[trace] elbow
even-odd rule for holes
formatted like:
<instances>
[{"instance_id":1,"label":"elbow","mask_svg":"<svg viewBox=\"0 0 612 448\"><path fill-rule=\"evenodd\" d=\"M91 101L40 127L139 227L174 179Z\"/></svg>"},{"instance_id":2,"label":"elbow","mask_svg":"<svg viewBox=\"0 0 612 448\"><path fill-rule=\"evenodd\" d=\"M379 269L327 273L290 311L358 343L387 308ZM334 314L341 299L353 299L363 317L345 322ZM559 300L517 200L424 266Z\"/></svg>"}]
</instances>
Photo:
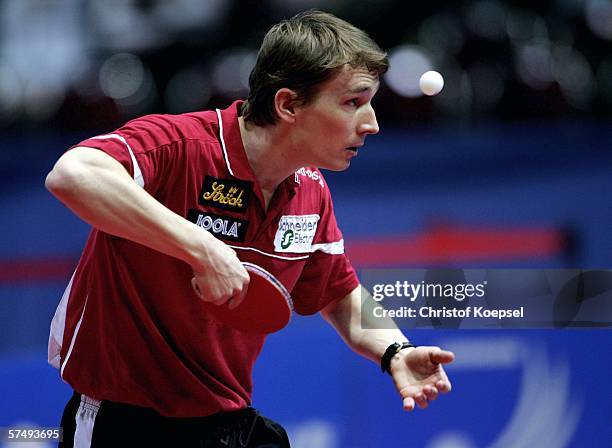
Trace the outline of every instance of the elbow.
<instances>
[{"instance_id":1,"label":"elbow","mask_svg":"<svg viewBox=\"0 0 612 448\"><path fill-rule=\"evenodd\" d=\"M45 182L46 189L58 198L62 198L71 193L74 193L80 181L82 170L77 162L63 156L56 164L46 177Z\"/></svg>"},{"instance_id":2,"label":"elbow","mask_svg":"<svg viewBox=\"0 0 612 448\"><path fill-rule=\"evenodd\" d=\"M45 188L50 192L55 195L62 189L63 178L60 172L54 167L47 175L45 181Z\"/></svg>"}]
</instances>

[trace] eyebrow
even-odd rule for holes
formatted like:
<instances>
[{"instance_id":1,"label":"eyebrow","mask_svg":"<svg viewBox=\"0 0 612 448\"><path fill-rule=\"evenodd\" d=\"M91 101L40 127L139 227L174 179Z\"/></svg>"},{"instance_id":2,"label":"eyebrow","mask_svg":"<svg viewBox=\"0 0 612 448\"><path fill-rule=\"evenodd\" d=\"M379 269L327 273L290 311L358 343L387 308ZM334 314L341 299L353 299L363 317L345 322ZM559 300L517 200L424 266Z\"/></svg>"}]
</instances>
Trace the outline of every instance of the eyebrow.
<instances>
[{"instance_id":1,"label":"eyebrow","mask_svg":"<svg viewBox=\"0 0 612 448\"><path fill-rule=\"evenodd\" d=\"M360 86L350 89L348 89L343 93L348 94L357 94L369 91L373 91L375 92L379 89L379 85L378 83L374 89L370 86Z\"/></svg>"}]
</instances>

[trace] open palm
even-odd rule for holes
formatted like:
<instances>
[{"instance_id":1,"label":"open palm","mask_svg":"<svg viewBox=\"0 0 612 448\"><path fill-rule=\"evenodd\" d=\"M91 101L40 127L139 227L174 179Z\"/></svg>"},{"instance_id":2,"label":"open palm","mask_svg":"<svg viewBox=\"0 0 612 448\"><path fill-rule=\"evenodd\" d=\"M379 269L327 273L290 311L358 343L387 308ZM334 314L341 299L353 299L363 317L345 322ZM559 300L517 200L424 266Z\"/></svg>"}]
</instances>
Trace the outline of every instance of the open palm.
<instances>
[{"instance_id":1,"label":"open palm","mask_svg":"<svg viewBox=\"0 0 612 448\"><path fill-rule=\"evenodd\" d=\"M415 403L422 408L426 408L430 400L435 400L439 393L448 393L451 389L451 384L442 366L454 360L454 354L449 351L442 350L438 347L424 347L402 350L395 356L391 363L390 369L395 385L403 400L403 408L410 411L415 408Z\"/></svg>"}]
</instances>

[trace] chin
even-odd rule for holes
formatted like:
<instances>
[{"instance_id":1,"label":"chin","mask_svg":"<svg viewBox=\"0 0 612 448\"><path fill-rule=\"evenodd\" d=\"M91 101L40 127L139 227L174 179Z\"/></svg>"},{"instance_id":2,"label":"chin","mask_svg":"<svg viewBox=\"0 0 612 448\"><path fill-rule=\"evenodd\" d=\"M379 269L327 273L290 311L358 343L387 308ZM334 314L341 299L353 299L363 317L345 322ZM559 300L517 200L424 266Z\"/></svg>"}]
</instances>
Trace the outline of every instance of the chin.
<instances>
[{"instance_id":1,"label":"chin","mask_svg":"<svg viewBox=\"0 0 612 448\"><path fill-rule=\"evenodd\" d=\"M343 171L349 168L350 164L350 160L345 160L343 161L337 162L333 164L327 164L319 166L318 168L333 171Z\"/></svg>"}]
</instances>

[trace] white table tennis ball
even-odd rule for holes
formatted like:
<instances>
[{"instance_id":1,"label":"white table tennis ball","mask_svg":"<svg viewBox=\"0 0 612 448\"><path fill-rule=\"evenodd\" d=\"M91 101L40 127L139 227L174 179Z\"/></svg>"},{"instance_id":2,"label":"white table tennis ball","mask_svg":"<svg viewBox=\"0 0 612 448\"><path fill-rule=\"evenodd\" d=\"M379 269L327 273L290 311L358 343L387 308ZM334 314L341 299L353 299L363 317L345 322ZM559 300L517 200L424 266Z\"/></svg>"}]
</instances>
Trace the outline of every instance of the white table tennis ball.
<instances>
[{"instance_id":1,"label":"white table tennis ball","mask_svg":"<svg viewBox=\"0 0 612 448\"><path fill-rule=\"evenodd\" d=\"M421 91L426 95L431 96L436 95L442 91L444 84L444 80L440 73L436 71L426 71L421 77L419 83Z\"/></svg>"}]
</instances>

